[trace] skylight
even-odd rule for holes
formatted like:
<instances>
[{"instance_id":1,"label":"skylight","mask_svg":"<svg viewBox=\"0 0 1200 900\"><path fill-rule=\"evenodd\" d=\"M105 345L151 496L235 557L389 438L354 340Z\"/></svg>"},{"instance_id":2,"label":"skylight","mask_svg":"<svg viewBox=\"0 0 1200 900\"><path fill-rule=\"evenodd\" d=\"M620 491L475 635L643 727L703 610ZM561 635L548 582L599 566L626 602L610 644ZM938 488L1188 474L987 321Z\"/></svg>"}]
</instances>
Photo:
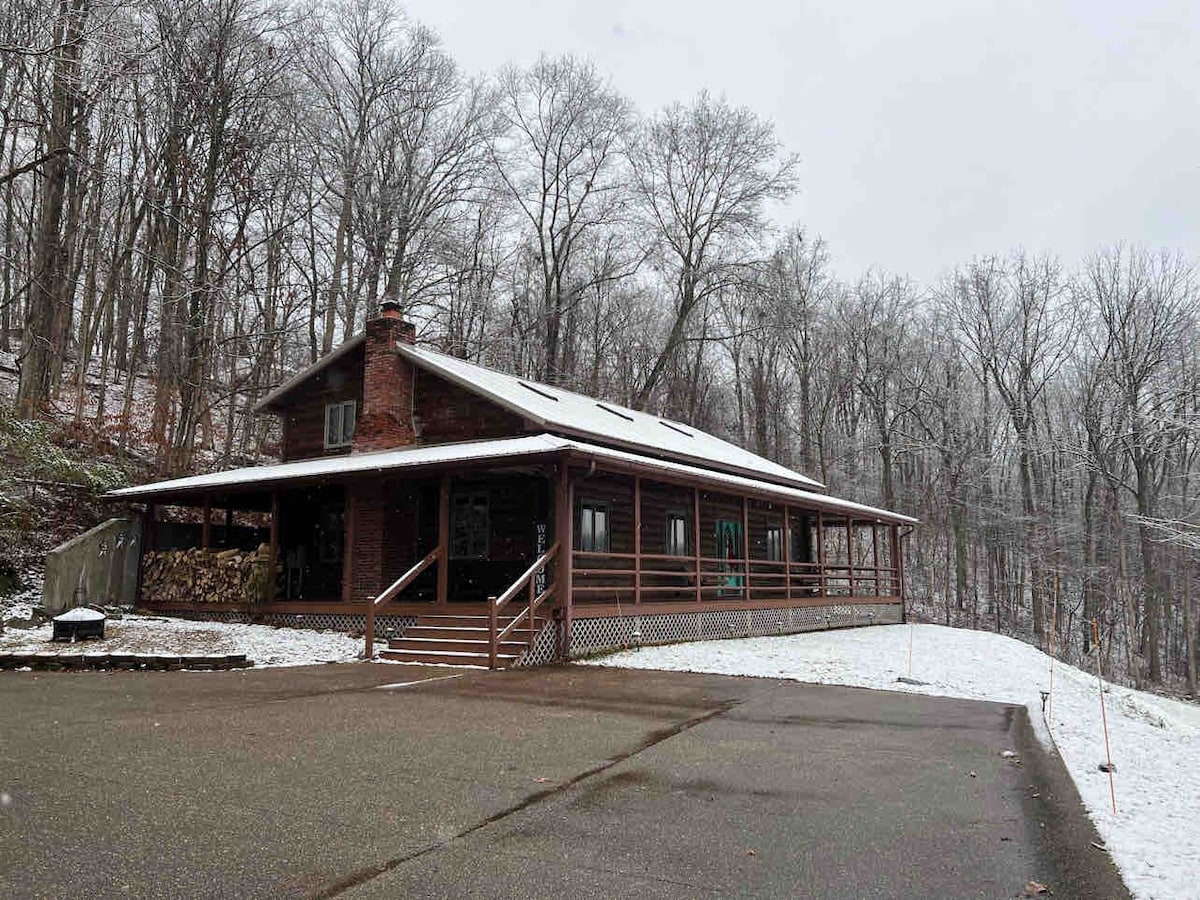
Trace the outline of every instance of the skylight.
<instances>
[{"instance_id":1,"label":"skylight","mask_svg":"<svg viewBox=\"0 0 1200 900\"><path fill-rule=\"evenodd\" d=\"M539 387L521 380L517 380L519 385L536 394L545 398L558 402L559 398L558 397Z\"/></svg>"},{"instance_id":2,"label":"skylight","mask_svg":"<svg viewBox=\"0 0 1200 900\"><path fill-rule=\"evenodd\" d=\"M662 425L680 434L690 438L695 436L693 434L680 427L665 420L659 420Z\"/></svg>"},{"instance_id":3,"label":"skylight","mask_svg":"<svg viewBox=\"0 0 1200 900\"><path fill-rule=\"evenodd\" d=\"M605 411L621 418L629 422L635 421L632 417L603 403L597 402L596 406Z\"/></svg>"}]
</instances>

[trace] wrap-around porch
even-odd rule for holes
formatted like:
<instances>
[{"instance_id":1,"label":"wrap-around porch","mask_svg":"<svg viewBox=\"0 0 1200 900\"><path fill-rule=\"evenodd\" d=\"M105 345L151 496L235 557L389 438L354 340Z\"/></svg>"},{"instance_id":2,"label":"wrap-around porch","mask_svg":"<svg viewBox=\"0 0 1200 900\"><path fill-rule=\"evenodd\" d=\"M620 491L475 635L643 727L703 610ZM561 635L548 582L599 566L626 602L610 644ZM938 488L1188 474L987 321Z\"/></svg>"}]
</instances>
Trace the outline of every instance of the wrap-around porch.
<instances>
[{"instance_id":1,"label":"wrap-around porch","mask_svg":"<svg viewBox=\"0 0 1200 900\"><path fill-rule=\"evenodd\" d=\"M635 457L598 458L579 453L560 453L518 461L481 458L409 468L240 485L233 488L160 493L145 509L145 548L150 554L198 548L214 554L237 544L258 544L268 575L241 599L212 603L204 597L165 597L143 585L142 606L177 612L240 612L268 616L348 616L373 636L379 619L421 616L492 617L491 645L506 638L503 631L527 633L531 642L550 621L559 625L559 656L569 655L572 620L728 610L887 606L903 610L902 518L827 496ZM166 506L190 508L190 523L170 521L155 509Z\"/></svg>"}]
</instances>

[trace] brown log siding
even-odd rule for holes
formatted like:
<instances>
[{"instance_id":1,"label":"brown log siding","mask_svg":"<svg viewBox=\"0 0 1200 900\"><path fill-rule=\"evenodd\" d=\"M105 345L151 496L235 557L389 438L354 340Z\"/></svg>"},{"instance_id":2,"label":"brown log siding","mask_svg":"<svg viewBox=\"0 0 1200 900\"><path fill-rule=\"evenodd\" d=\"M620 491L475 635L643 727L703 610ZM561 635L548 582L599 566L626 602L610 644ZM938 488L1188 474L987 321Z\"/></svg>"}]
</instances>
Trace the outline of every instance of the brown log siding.
<instances>
[{"instance_id":1,"label":"brown log siding","mask_svg":"<svg viewBox=\"0 0 1200 900\"><path fill-rule=\"evenodd\" d=\"M518 436L526 433L523 418L442 378L418 369L416 386L417 396L414 415L416 420L417 443L434 444Z\"/></svg>"},{"instance_id":2,"label":"brown log siding","mask_svg":"<svg viewBox=\"0 0 1200 900\"><path fill-rule=\"evenodd\" d=\"M350 447L327 449L324 444L325 430L325 409L327 404L352 399L356 401L357 411L361 415L363 399L363 353L361 348L351 352L319 372L289 395L286 407L281 410L283 461L348 454Z\"/></svg>"}]
</instances>

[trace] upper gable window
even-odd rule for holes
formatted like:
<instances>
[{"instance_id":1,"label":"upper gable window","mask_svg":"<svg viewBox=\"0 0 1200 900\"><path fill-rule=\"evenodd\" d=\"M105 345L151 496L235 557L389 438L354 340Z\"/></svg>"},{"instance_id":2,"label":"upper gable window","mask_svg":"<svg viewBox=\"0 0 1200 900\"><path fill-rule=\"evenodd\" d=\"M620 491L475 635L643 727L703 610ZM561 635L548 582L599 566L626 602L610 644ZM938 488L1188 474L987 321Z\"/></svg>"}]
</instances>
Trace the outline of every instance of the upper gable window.
<instances>
[{"instance_id":1,"label":"upper gable window","mask_svg":"<svg viewBox=\"0 0 1200 900\"><path fill-rule=\"evenodd\" d=\"M329 449L343 448L351 445L355 429L356 411L356 401L352 400L327 404L325 408L325 447Z\"/></svg>"}]
</instances>

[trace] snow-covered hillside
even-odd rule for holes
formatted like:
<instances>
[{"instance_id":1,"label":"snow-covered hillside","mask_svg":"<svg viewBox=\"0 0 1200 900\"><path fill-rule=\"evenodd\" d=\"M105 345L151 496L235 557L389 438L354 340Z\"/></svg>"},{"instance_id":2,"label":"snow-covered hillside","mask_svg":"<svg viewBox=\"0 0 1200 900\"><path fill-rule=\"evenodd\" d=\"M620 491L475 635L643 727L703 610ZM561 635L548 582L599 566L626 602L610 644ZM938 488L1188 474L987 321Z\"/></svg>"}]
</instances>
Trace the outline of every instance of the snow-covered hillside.
<instances>
[{"instance_id":1,"label":"snow-covered hillside","mask_svg":"<svg viewBox=\"0 0 1200 900\"><path fill-rule=\"evenodd\" d=\"M681 644L627 651L590 661L599 665L768 677L1026 705L1041 740L1057 747L1090 813L1134 896L1159 900L1196 897L1200 865L1200 781L1194 770L1200 759L1200 707L1107 683L1104 695L1113 762L1117 812L1112 811L1108 776L1098 768L1106 759L1097 676L1056 661L1047 718L1043 718L1041 692L1050 689L1051 658L1031 646L997 634L931 625L899 625L784 636ZM897 677L908 676L911 638L911 677L925 684L898 683Z\"/></svg>"}]
</instances>

